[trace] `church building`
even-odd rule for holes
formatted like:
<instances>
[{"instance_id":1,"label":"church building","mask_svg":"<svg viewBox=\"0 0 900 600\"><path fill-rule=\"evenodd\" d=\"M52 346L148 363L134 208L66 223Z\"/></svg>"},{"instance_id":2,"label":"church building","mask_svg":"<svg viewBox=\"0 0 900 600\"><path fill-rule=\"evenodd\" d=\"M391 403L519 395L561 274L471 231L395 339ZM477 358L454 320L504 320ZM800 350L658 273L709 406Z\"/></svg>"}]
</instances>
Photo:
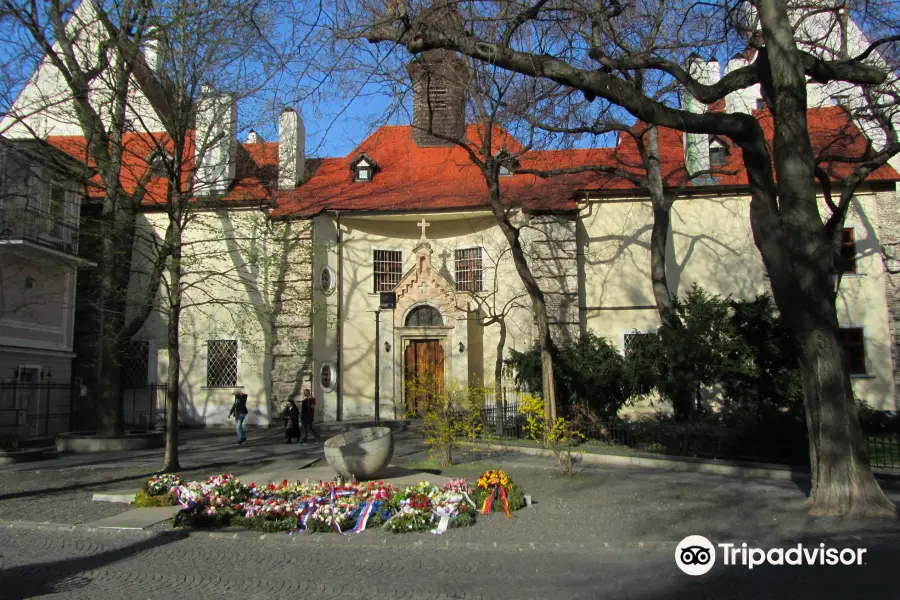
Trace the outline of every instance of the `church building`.
<instances>
[{"instance_id":1,"label":"church building","mask_svg":"<svg viewBox=\"0 0 900 600\"><path fill-rule=\"evenodd\" d=\"M279 117L278 142L267 142L255 133L238 143L236 106L229 106L227 119L208 118L198 104L198 139L201 126L222 128L226 141L216 147L208 195L216 201L202 206L186 232L185 278L190 283L182 318L180 415L186 425L225 425L235 387L249 394L247 424L276 424L282 403L310 386L318 400L317 420L373 419L377 407L382 418L400 418L418 403L410 383L435 377L446 386L491 386L499 353L529 349L536 339L532 307L510 256L510 248L491 211L483 176L455 140L479 141L482 124L466 122L465 62L439 52L419 56L408 66L414 95L412 124L381 126L344 157L307 157L304 121L295 108L285 107ZM633 336L655 331L659 324L649 273L652 212L647 193L624 179L588 172L544 179L509 168L501 174L501 195L520 231L528 261L548 299L553 337L562 344L590 331L624 349ZM768 291L766 272L750 231L748 186L739 151L723 140L665 130L659 133L664 173L684 173L686 163L717 166L734 173L687 185L672 209L666 265L671 293L682 294L696 283L712 294L750 299ZM897 236L895 170L885 165L859 188L845 227L845 259L837 303L856 394L876 409L896 410L893 323L887 302L893 291L881 255L883 239ZM522 169L546 169L604 164L632 168L641 162L632 141L623 134L612 148L528 151L517 157ZM167 366L165 310L154 311L134 338L126 361L130 377L142 383L164 381ZM167 216L150 202L142 214L134 261L133 296L140 299L154 244L165 233ZM815 144L838 130L849 136L848 152L862 152L866 140L838 105L811 109L808 117ZM90 377L90 329L75 322L73 377ZM83 137L45 122L40 134L53 146L75 156L84 151ZM90 294L90 277L80 270L77 294ZM522 148L510 134L499 132L508 153ZM830 165L835 179L846 176L847 164ZM217 107L234 101L210 88ZM93 200L88 192L83 199L83 216ZM754 111L759 120L771 119L762 109Z\"/></svg>"}]
</instances>

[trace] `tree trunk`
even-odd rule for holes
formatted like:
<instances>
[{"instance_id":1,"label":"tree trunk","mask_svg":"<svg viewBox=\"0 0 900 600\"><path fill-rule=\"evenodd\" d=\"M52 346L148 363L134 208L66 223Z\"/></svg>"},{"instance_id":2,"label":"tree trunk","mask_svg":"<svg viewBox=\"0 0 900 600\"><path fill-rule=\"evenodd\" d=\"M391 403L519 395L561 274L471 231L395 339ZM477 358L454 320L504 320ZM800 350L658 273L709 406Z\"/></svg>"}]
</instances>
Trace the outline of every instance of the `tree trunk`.
<instances>
[{"instance_id":1,"label":"tree trunk","mask_svg":"<svg viewBox=\"0 0 900 600\"><path fill-rule=\"evenodd\" d=\"M759 128L754 141L741 144L752 188L751 221L754 237L770 276L775 302L792 331L799 348L810 449L812 486L810 495L811 515L896 516L896 507L882 492L870 468L841 344L831 272L834 262L831 241L819 215L815 183L815 165L806 118L806 81L783 0L763 0L758 5L766 48L761 54L761 85L773 104L774 121L773 154L777 185Z\"/></svg>"},{"instance_id":2,"label":"tree trunk","mask_svg":"<svg viewBox=\"0 0 900 600\"><path fill-rule=\"evenodd\" d=\"M643 141L638 140L638 145L647 176L647 187L651 202L653 217L650 246L651 269L650 267L652 289L661 325L674 329L680 328L682 324L675 311L673 299L668 286L666 262L673 199L666 196L661 170L658 143L658 128L649 126ZM694 405L690 386L680 386L669 393L675 421L681 422L689 420L694 412Z\"/></svg>"},{"instance_id":3,"label":"tree trunk","mask_svg":"<svg viewBox=\"0 0 900 600\"><path fill-rule=\"evenodd\" d=\"M166 241L171 251L169 265L167 346L168 352L166 425L166 442L163 472L175 472L180 469L178 446L178 419L180 388L180 341L181 281L182 234L181 225L181 211L176 207L170 217L170 225L167 232L169 237Z\"/></svg>"},{"instance_id":4,"label":"tree trunk","mask_svg":"<svg viewBox=\"0 0 900 600\"><path fill-rule=\"evenodd\" d=\"M101 225L101 254L98 266L100 273L99 307L100 317L100 331L98 346L96 403L97 435L120 436L124 434L121 370L120 362L127 339L124 334L132 254L134 238L135 214L131 207L125 206L129 199L122 199L120 194L112 193L105 201ZM107 188L117 189L117 179Z\"/></svg>"},{"instance_id":5,"label":"tree trunk","mask_svg":"<svg viewBox=\"0 0 900 600\"><path fill-rule=\"evenodd\" d=\"M517 272L531 300L538 330L542 367L542 393L545 404L545 416L555 420L557 411L553 371L554 347L550 332L545 298L529 266L520 238L520 231L510 223L505 210L501 205L499 184L496 178L486 173L485 177L493 214L509 244Z\"/></svg>"},{"instance_id":6,"label":"tree trunk","mask_svg":"<svg viewBox=\"0 0 900 600\"><path fill-rule=\"evenodd\" d=\"M502 436L503 432L503 426L505 415L505 399L503 393L502 381L503 361L503 356L507 332L504 318L499 318L498 323L500 328L497 346L497 355L495 361L494 375L495 397L495 407L497 412L496 427L496 432L498 436Z\"/></svg>"}]
</instances>

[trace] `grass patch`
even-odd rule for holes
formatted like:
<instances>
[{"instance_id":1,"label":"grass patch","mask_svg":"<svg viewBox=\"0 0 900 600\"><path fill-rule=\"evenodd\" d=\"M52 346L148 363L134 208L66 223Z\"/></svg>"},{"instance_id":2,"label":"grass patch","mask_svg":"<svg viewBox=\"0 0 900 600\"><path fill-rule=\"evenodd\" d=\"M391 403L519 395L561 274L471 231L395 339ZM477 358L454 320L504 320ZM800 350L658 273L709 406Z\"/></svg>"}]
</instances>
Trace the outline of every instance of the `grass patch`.
<instances>
[{"instance_id":1,"label":"grass patch","mask_svg":"<svg viewBox=\"0 0 900 600\"><path fill-rule=\"evenodd\" d=\"M140 489L135 496L135 507L140 508L149 508L160 507L177 506L178 502L174 495L168 494L153 496L148 494L145 489Z\"/></svg>"}]
</instances>

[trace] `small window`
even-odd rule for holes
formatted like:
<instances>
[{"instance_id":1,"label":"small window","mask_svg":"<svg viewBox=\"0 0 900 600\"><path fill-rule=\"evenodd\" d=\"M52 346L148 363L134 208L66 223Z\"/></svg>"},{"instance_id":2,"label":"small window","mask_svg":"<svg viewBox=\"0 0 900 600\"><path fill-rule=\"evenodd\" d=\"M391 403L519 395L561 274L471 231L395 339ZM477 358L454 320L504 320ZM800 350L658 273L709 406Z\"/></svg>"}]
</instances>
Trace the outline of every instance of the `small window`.
<instances>
[{"instance_id":1,"label":"small window","mask_svg":"<svg viewBox=\"0 0 900 600\"><path fill-rule=\"evenodd\" d=\"M321 289L324 293L328 293L334 290L335 284L335 279L334 275L332 271L329 267L323 267L320 273L320 285Z\"/></svg>"},{"instance_id":2,"label":"small window","mask_svg":"<svg viewBox=\"0 0 900 600\"><path fill-rule=\"evenodd\" d=\"M864 337L862 328L841 328L842 341L845 363L847 369L850 375L863 375L867 374L866 366L866 357Z\"/></svg>"},{"instance_id":3,"label":"small window","mask_svg":"<svg viewBox=\"0 0 900 600\"><path fill-rule=\"evenodd\" d=\"M720 167L726 164L727 160L728 150L727 144L722 140L717 137L711 137L709 143L709 159L710 167L713 168Z\"/></svg>"},{"instance_id":4,"label":"small window","mask_svg":"<svg viewBox=\"0 0 900 600\"><path fill-rule=\"evenodd\" d=\"M336 374L333 367L330 363L326 363L321 366L319 374L320 384L323 389L327 391L333 391L336 381Z\"/></svg>"},{"instance_id":5,"label":"small window","mask_svg":"<svg viewBox=\"0 0 900 600\"><path fill-rule=\"evenodd\" d=\"M502 149L495 154L500 162L499 167L498 174L501 178L513 175L513 169L518 167L518 161L513 157L510 154L506 149Z\"/></svg>"},{"instance_id":6,"label":"small window","mask_svg":"<svg viewBox=\"0 0 900 600\"><path fill-rule=\"evenodd\" d=\"M483 291L483 281L482 248L476 248L460 249L455 251L456 287L458 291L480 292Z\"/></svg>"},{"instance_id":7,"label":"small window","mask_svg":"<svg viewBox=\"0 0 900 600\"><path fill-rule=\"evenodd\" d=\"M166 162L169 158L168 156L164 156L160 150L152 154L150 158L150 177L153 179L163 178L167 177L168 171L167 172Z\"/></svg>"},{"instance_id":8,"label":"small window","mask_svg":"<svg viewBox=\"0 0 900 600\"><path fill-rule=\"evenodd\" d=\"M843 94L835 95L832 99L833 105L838 106L849 107L850 99L849 95Z\"/></svg>"},{"instance_id":9,"label":"small window","mask_svg":"<svg viewBox=\"0 0 900 600\"><path fill-rule=\"evenodd\" d=\"M406 327L439 327L443 325L443 320L439 311L434 307L426 305L422 305L412 309L407 316L405 324Z\"/></svg>"},{"instance_id":10,"label":"small window","mask_svg":"<svg viewBox=\"0 0 900 600\"><path fill-rule=\"evenodd\" d=\"M149 341L131 340L125 346L123 358L121 365L122 371L122 378L123 384L126 389L132 389L147 386L149 382L150 345Z\"/></svg>"},{"instance_id":11,"label":"small window","mask_svg":"<svg viewBox=\"0 0 900 600\"><path fill-rule=\"evenodd\" d=\"M840 273L845 274L853 274L857 273L857 253L856 249L854 228L844 228L842 231L841 245L837 268Z\"/></svg>"},{"instance_id":12,"label":"small window","mask_svg":"<svg viewBox=\"0 0 900 600\"><path fill-rule=\"evenodd\" d=\"M402 253L399 251L393 251L375 250L373 255L374 287L374 292L391 291L396 287L400 280L402 272Z\"/></svg>"},{"instance_id":13,"label":"small window","mask_svg":"<svg viewBox=\"0 0 900 600\"><path fill-rule=\"evenodd\" d=\"M359 182L371 182L377 169L376 162L369 157L364 153L361 153L350 165L353 172L354 181Z\"/></svg>"},{"instance_id":14,"label":"small window","mask_svg":"<svg viewBox=\"0 0 900 600\"><path fill-rule=\"evenodd\" d=\"M640 344L656 335L656 332L648 332L632 331L632 332L624 334L623 339L623 350L625 354L640 347Z\"/></svg>"},{"instance_id":15,"label":"small window","mask_svg":"<svg viewBox=\"0 0 900 600\"><path fill-rule=\"evenodd\" d=\"M764 99L760 97L756 99L756 108L757 110L761 110L766 108L766 104Z\"/></svg>"},{"instance_id":16,"label":"small window","mask_svg":"<svg viewBox=\"0 0 900 600\"><path fill-rule=\"evenodd\" d=\"M207 345L207 388L237 387L238 375L238 340L208 340Z\"/></svg>"}]
</instances>

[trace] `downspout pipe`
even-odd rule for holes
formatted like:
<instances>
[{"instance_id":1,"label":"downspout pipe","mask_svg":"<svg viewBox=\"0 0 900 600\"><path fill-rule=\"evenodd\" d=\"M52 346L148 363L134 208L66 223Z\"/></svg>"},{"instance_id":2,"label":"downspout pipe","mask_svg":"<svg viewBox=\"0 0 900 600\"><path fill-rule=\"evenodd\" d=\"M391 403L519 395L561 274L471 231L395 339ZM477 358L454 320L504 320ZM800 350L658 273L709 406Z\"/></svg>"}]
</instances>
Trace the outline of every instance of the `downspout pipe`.
<instances>
[{"instance_id":1,"label":"downspout pipe","mask_svg":"<svg viewBox=\"0 0 900 600\"><path fill-rule=\"evenodd\" d=\"M343 362L342 357L343 343L343 325L342 314L343 310L344 288L343 247L343 237L340 219L340 211L335 211L337 234L338 256L338 290L337 307L336 311L337 315L336 348L336 372L337 398L336 421L342 421L343 417L343 374L342 370Z\"/></svg>"}]
</instances>

